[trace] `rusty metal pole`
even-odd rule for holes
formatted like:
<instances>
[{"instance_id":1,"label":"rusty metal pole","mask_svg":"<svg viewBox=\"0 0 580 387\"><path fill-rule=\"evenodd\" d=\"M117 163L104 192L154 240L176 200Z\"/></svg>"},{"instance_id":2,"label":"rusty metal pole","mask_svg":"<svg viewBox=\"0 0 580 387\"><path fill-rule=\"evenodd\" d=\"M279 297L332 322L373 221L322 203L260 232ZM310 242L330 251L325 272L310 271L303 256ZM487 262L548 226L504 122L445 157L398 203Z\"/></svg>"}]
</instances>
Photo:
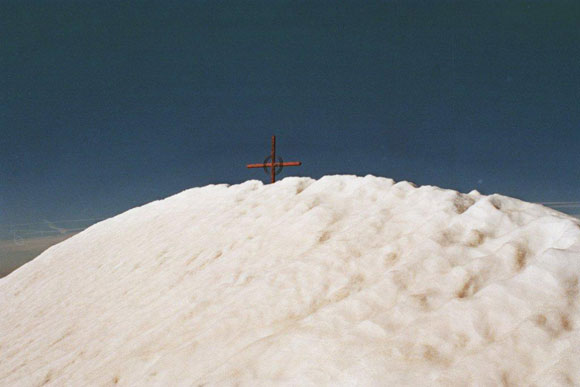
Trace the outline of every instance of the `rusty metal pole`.
<instances>
[{"instance_id":1,"label":"rusty metal pole","mask_svg":"<svg viewBox=\"0 0 580 387\"><path fill-rule=\"evenodd\" d=\"M275 153L276 140L275 136L272 136L271 141L271 183L275 183L275 173L276 151Z\"/></svg>"}]
</instances>

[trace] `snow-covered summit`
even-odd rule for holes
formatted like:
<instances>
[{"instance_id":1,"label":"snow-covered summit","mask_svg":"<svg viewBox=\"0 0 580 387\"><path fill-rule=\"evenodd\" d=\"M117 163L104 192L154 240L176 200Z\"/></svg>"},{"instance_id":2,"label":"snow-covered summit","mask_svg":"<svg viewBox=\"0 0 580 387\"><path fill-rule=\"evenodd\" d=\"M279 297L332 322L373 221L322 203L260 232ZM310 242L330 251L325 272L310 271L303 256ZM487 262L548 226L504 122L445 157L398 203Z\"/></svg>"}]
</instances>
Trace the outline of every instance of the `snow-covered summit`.
<instances>
[{"instance_id":1,"label":"snow-covered summit","mask_svg":"<svg viewBox=\"0 0 580 387\"><path fill-rule=\"evenodd\" d=\"M161 201L153 202L102 222L47 250L33 261L0 280L0 386L75 385L265 385L500 385L580 385L580 311L579 307L580 229L578 220L541 206L498 195L484 196L474 191L468 194L374 177L328 176L320 179L288 178L269 186L253 180L236 186L214 185L191 189Z\"/></svg>"}]
</instances>

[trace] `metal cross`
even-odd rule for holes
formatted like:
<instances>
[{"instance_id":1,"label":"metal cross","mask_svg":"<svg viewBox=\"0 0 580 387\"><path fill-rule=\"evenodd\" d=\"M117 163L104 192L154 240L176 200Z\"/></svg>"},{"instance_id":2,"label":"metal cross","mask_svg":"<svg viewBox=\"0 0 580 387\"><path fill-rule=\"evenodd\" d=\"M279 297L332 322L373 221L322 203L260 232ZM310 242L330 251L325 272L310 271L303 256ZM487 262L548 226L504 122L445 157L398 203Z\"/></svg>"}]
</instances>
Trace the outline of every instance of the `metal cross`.
<instances>
[{"instance_id":1,"label":"metal cross","mask_svg":"<svg viewBox=\"0 0 580 387\"><path fill-rule=\"evenodd\" d=\"M283 162L281 157L276 158L276 140L275 136L272 136L271 141L272 142L271 149L271 154L266 158L262 164L248 164L246 168L264 168L265 172L270 174L271 179L271 183L275 183L275 176L279 174L282 170L284 166L300 166L302 162ZM267 168L271 168L269 172Z\"/></svg>"}]
</instances>

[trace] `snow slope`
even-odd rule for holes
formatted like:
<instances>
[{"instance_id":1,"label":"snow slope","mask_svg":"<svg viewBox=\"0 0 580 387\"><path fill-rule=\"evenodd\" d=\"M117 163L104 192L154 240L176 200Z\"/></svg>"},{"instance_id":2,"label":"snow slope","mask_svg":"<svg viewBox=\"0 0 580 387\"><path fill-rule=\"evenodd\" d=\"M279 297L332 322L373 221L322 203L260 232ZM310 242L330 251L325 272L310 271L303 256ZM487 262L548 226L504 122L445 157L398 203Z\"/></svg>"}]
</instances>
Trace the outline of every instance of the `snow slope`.
<instances>
[{"instance_id":1,"label":"snow slope","mask_svg":"<svg viewBox=\"0 0 580 387\"><path fill-rule=\"evenodd\" d=\"M412 184L371 176L328 176L320 179L288 178L269 186L253 180L234 186L214 185L188 190L164 200L153 202L102 222L53 247L0 282L0 386L163 385L340 385L580 385L580 319L578 287L580 272L580 221L542 206L498 195L463 194L430 186L415 188Z\"/></svg>"}]
</instances>

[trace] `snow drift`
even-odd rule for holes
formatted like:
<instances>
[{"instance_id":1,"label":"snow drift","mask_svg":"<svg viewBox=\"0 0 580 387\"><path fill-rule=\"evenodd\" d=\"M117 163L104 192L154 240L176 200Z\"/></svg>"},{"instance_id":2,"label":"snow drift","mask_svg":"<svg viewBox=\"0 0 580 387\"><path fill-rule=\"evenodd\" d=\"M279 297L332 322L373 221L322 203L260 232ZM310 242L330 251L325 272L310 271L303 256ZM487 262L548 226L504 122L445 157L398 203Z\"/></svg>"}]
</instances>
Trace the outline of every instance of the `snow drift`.
<instances>
[{"instance_id":1,"label":"snow drift","mask_svg":"<svg viewBox=\"0 0 580 387\"><path fill-rule=\"evenodd\" d=\"M321 179L287 178L270 186L254 180L235 186L215 185L191 189L161 201L153 202L102 222L53 247L0 282L0 385L231 385L465 385L580 385L580 348L578 290L580 271L580 221L542 206L498 195L484 196L474 191L468 194L374 177L328 176Z\"/></svg>"}]
</instances>

